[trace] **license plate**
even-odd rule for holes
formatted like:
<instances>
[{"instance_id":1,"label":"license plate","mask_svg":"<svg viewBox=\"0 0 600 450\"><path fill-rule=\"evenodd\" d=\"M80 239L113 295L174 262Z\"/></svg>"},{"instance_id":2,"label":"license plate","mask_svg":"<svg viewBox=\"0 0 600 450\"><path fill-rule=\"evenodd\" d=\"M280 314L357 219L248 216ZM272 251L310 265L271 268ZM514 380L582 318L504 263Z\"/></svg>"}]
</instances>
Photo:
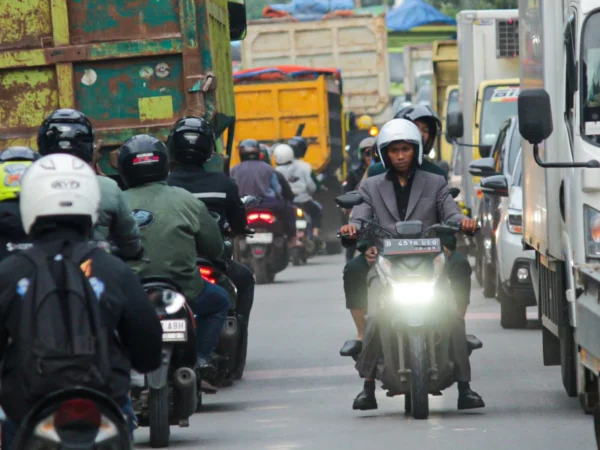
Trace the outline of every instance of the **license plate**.
<instances>
[{"instance_id":1,"label":"license plate","mask_svg":"<svg viewBox=\"0 0 600 450\"><path fill-rule=\"evenodd\" d=\"M306 229L307 225L307 221L305 220L296 220L296 228L299 229Z\"/></svg>"},{"instance_id":2,"label":"license plate","mask_svg":"<svg viewBox=\"0 0 600 450\"><path fill-rule=\"evenodd\" d=\"M161 323L163 330L163 341L168 342L179 342L187 340L187 322L184 320L162 320Z\"/></svg>"},{"instance_id":3,"label":"license plate","mask_svg":"<svg viewBox=\"0 0 600 450\"><path fill-rule=\"evenodd\" d=\"M415 254L430 253L441 253L441 240L438 238L430 238L428 239L390 239L384 240L384 246L383 255L389 255Z\"/></svg>"},{"instance_id":4,"label":"license plate","mask_svg":"<svg viewBox=\"0 0 600 450\"><path fill-rule=\"evenodd\" d=\"M246 237L246 242L249 244L269 244L273 242L273 234L271 233L255 233L254 235Z\"/></svg>"}]
</instances>

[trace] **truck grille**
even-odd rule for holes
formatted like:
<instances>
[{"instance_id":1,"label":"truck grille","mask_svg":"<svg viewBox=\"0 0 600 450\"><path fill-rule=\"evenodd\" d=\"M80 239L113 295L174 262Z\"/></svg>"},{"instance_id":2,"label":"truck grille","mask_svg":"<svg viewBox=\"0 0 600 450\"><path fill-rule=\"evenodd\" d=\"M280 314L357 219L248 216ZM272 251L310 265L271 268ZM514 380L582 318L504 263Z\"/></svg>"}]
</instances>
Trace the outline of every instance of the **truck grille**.
<instances>
[{"instance_id":1,"label":"truck grille","mask_svg":"<svg viewBox=\"0 0 600 450\"><path fill-rule=\"evenodd\" d=\"M497 58L511 58L519 56L519 21L510 19L508 20L497 20L496 25L496 50Z\"/></svg>"}]
</instances>

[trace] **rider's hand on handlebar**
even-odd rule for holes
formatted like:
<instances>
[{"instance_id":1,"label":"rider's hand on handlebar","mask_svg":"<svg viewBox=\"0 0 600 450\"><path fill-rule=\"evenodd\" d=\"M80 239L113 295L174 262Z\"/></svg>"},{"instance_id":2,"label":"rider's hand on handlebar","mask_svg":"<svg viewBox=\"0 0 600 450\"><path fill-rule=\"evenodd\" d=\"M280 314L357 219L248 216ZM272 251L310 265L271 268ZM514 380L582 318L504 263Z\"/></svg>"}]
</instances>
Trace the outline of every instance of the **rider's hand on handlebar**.
<instances>
[{"instance_id":1,"label":"rider's hand on handlebar","mask_svg":"<svg viewBox=\"0 0 600 450\"><path fill-rule=\"evenodd\" d=\"M377 248L374 246L366 250L364 254L367 262L370 265L374 264L377 258L377 254L378 254Z\"/></svg>"},{"instance_id":2,"label":"rider's hand on handlebar","mask_svg":"<svg viewBox=\"0 0 600 450\"><path fill-rule=\"evenodd\" d=\"M355 225L349 224L348 224L341 227L339 232L344 238L349 239L357 239L358 235L358 231Z\"/></svg>"},{"instance_id":3,"label":"rider's hand on handlebar","mask_svg":"<svg viewBox=\"0 0 600 450\"><path fill-rule=\"evenodd\" d=\"M477 229L477 224L475 220L470 218L466 218L462 220L461 225L461 229L463 232L470 233L475 233Z\"/></svg>"}]
</instances>

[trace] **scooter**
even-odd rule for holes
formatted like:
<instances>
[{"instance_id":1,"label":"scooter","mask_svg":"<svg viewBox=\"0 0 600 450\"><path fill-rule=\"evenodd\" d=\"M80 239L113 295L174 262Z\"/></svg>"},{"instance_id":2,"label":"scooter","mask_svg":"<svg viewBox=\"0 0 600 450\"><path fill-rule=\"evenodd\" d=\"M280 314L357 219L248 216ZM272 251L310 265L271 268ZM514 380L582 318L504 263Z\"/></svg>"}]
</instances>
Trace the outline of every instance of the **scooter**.
<instances>
[{"instance_id":1,"label":"scooter","mask_svg":"<svg viewBox=\"0 0 600 450\"><path fill-rule=\"evenodd\" d=\"M294 206L296 217L296 227L297 231L296 238L299 245L291 249L291 261L294 266L297 266L306 264L308 259L316 255L318 248L312 236L312 221L310 216L299 206Z\"/></svg>"},{"instance_id":2,"label":"scooter","mask_svg":"<svg viewBox=\"0 0 600 450\"><path fill-rule=\"evenodd\" d=\"M94 390L79 387L61 390L47 396L38 403L34 407L26 416L11 446L11 450L56 449L89 450L95 449L112 450L129 450L135 448L130 436L129 428L122 411L116 403L104 394Z\"/></svg>"},{"instance_id":3,"label":"scooter","mask_svg":"<svg viewBox=\"0 0 600 450\"><path fill-rule=\"evenodd\" d=\"M155 448L169 446L170 426L189 427L189 419L196 411L200 380L196 373L196 327L193 313L179 287L169 279L162 277L147 277L141 280L149 300L153 304L160 319L163 330L162 364L159 368L145 375L144 388L132 388L132 398L135 412L138 418L139 426L150 427L150 445Z\"/></svg>"},{"instance_id":4,"label":"scooter","mask_svg":"<svg viewBox=\"0 0 600 450\"><path fill-rule=\"evenodd\" d=\"M384 356L378 364L376 376L383 384L388 396L405 395L405 411L417 419L426 419L429 415L428 394L439 395L455 382L451 342L451 331L456 322L457 310L452 296L448 296L449 283L445 269L445 257L439 235L461 232L460 224L449 223L437 224L425 229L420 221L396 222L394 234L372 221L361 221L359 232L360 239L367 239L378 245L379 254L374 271L368 275L369 297L379 298L385 314L380 314L370 319L377 321ZM363 204L364 200L356 191L338 197L336 201L343 209ZM471 351L482 347L481 342L471 335L467 337L467 349Z\"/></svg>"}]
</instances>

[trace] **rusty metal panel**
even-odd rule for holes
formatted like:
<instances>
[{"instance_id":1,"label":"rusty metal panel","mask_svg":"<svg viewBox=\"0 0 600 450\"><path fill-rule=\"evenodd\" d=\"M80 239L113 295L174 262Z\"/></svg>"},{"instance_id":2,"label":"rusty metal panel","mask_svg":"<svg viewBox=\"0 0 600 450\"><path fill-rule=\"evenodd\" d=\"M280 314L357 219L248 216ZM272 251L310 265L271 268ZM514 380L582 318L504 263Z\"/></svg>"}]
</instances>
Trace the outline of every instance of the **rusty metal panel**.
<instances>
[{"instance_id":1,"label":"rusty metal panel","mask_svg":"<svg viewBox=\"0 0 600 450\"><path fill-rule=\"evenodd\" d=\"M0 149L16 144L28 144L35 148L37 128L45 116L58 107L76 107L90 117L102 144L110 150L134 134L145 132L165 138L171 125L179 117L190 113L213 120L220 131L234 120L234 108L227 0L0 0Z\"/></svg>"},{"instance_id":2,"label":"rusty metal panel","mask_svg":"<svg viewBox=\"0 0 600 450\"><path fill-rule=\"evenodd\" d=\"M341 70L343 82L344 109L355 113L372 115L377 123L382 123L392 118L391 112L389 66L387 48L387 31L383 16L356 16L309 22L294 22L270 19L249 22L247 35L242 44L242 64L245 69L256 67L282 65L300 65L314 67L334 67Z\"/></svg>"}]
</instances>

